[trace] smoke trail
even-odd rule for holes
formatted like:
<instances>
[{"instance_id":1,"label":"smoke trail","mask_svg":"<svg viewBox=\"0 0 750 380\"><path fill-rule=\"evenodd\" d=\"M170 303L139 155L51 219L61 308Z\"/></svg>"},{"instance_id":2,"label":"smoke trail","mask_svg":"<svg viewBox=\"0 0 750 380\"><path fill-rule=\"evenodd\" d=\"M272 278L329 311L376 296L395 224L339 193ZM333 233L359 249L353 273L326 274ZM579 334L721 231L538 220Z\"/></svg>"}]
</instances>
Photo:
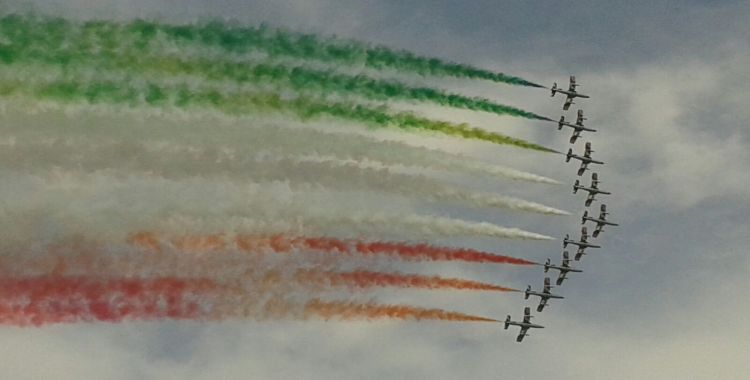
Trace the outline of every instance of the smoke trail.
<instances>
[{"instance_id":1,"label":"smoke trail","mask_svg":"<svg viewBox=\"0 0 750 380\"><path fill-rule=\"evenodd\" d=\"M189 59L159 55L132 54L112 52L105 53L88 51L78 51L71 49L69 45L63 45L61 50L34 50L34 46L16 44L11 40L5 54L12 57L11 61L17 65L28 63L40 63L58 65L62 61L65 65L80 69L85 67L100 70L130 70L141 74L147 71L153 71L158 74L185 75L200 77L211 80L226 80L238 84L272 84L280 89L289 88L305 92L313 91L328 95L335 94L346 96L356 95L375 100L389 100L396 99L419 102L429 102L439 105L493 113L499 115L508 115L533 119L546 119L546 118L518 108L496 103L488 99L459 95L428 87L413 87L397 81L376 79L360 74L355 76L301 67L290 67L278 64L249 64L245 62L233 62L214 57Z\"/></svg>"},{"instance_id":2,"label":"smoke trail","mask_svg":"<svg viewBox=\"0 0 750 380\"><path fill-rule=\"evenodd\" d=\"M394 193L419 199L457 201L479 208L496 207L553 215L566 215L567 212L537 203L515 198L479 193L447 186L438 181L422 175L393 173L394 169L375 162L363 163L345 161L327 157L268 157L258 153L254 156L240 152L192 147L121 143L110 143L95 141L77 142L73 140L61 141L53 140L35 144L16 143L0 152L0 168L12 169L23 167L26 172L55 169L77 169L92 172L103 170L125 170L127 175L133 172L147 173L171 179L199 176L204 178L227 177L234 180L263 181L290 181L291 186L313 184L339 190L346 189L363 189Z\"/></svg>"},{"instance_id":3,"label":"smoke trail","mask_svg":"<svg viewBox=\"0 0 750 380\"><path fill-rule=\"evenodd\" d=\"M489 164L459 155L433 149L409 145L398 141L382 140L368 134L326 132L312 128L289 128L282 125L254 122L248 127L243 121L217 117L199 117L188 120L172 120L168 117L144 117L142 113L131 116L97 112L97 107L87 106L88 113L32 110L36 114L30 117L19 102L7 102L0 130L13 139L0 142L4 149L0 151L9 159L3 162L20 162L33 159L39 156L20 152L36 148L26 147L27 141L40 141L51 149L55 147L62 149L77 142L85 146L83 136L89 139L98 138L98 142L87 142L89 150L110 152L110 162L120 154L127 154L136 148L131 144L141 144L146 151L140 153L148 157L158 151L164 154L175 154L184 149L189 156L204 163L198 166L194 161L191 167L202 167L212 162L239 161L251 154L239 152L266 152L272 156L304 155L309 156L331 155L341 159L363 162L377 161L387 165L405 165L422 172L426 169L464 172L468 174L552 184L560 183L550 178L509 168ZM96 124L96 128L83 127ZM15 150L19 154L10 158ZM121 145L112 145L115 140ZM55 120L51 124L44 120ZM128 128L121 127L127 122Z\"/></svg>"},{"instance_id":4,"label":"smoke trail","mask_svg":"<svg viewBox=\"0 0 750 380\"><path fill-rule=\"evenodd\" d=\"M439 276L426 276L413 274L387 273L364 270L357 270L349 272L338 272L311 270L297 270L294 275L294 280L303 284L324 287L346 287L350 289L359 288L384 287L439 289L478 290L508 292L519 290L496 285L474 281L451 278L443 278Z\"/></svg>"},{"instance_id":5,"label":"smoke trail","mask_svg":"<svg viewBox=\"0 0 750 380\"><path fill-rule=\"evenodd\" d=\"M212 235L184 236L167 239L154 233L144 231L130 235L127 239L129 244L154 252L161 252L177 247L187 250L208 251L215 249L234 248L249 252L262 252L271 251L279 253L288 253L296 251L310 251L364 256L379 255L390 256L407 261L461 261L477 263L486 263L520 265L532 265L537 263L518 258L470 249L460 248L440 247L427 244L413 244L402 242L369 241L354 239L339 239L331 237L312 237L281 235L252 235L240 234L233 237ZM198 242L191 245L191 241Z\"/></svg>"},{"instance_id":6,"label":"smoke trail","mask_svg":"<svg viewBox=\"0 0 750 380\"><path fill-rule=\"evenodd\" d=\"M421 57L407 51L395 51L383 46L372 46L361 42L340 40L296 33L281 29L257 28L250 27L240 28L217 22L200 25L169 25L139 20L127 23L118 23L110 21L92 21L80 24L58 19L43 19L30 17L6 16L0 20L0 34L12 35L23 47L35 43L41 51L58 48L63 40L67 46L76 38L83 47L95 47L109 53L113 47L125 46L138 52L174 50L184 46L190 46L205 49L216 49L234 55L257 51L262 52L270 58L289 57L305 60L314 60L334 64L361 65L375 69L391 69L423 75L448 76L471 79L480 79L522 86L545 87L523 79L463 64L448 62L437 58ZM14 56L6 51L0 49L0 61L13 62Z\"/></svg>"},{"instance_id":7,"label":"smoke trail","mask_svg":"<svg viewBox=\"0 0 750 380\"><path fill-rule=\"evenodd\" d=\"M211 281L200 279L157 278L153 279L116 279L80 277L42 276L31 278L0 278L0 324L23 326L38 326L59 323L94 322L120 322L126 320L188 319L195 320L207 319L210 315L206 312L202 297L218 291L218 286Z\"/></svg>"},{"instance_id":8,"label":"smoke trail","mask_svg":"<svg viewBox=\"0 0 750 380\"><path fill-rule=\"evenodd\" d=\"M349 320L362 319L366 320L388 318L410 320L436 320L449 321L482 322L498 322L497 320L438 309L427 309L404 305L384 305L373 303L361 303L334 301L325 301L314 299L306 303L304 310L305 317L321 317L326 320L333 319Z\"/></svg>"},{"instance_id":9,"label":"smoke trail","mask_svg":"<svg viewBox=\"0 0 750 380\"><path fill-rule=\"evenodd\" d=\"M485 222L473 222L457 219L434 216L412 215L406 215L395 218L391 215L373 213L358 217L357 221L363 226L388 226L398 229L402 228L414 231L415 235L422 234L428 236L462 235L475 236L485 236L499 238L538 240L553 240L554 238L544 235L522 230L517 228L508 228Z\"/></svg>"},{"instance_id":10,"label":"smoke trail","mask_svg":"<svg viewBox=\"0 0 750 380\"><path fill-rule=\"evenodd\" d=\"M184 109L208 109L235 116L245 116L260 112L284 113L304 121L326 117L353 121L375 127L394 127L405 130L419 130L435 132L450 136L479 140L501 145L508 145L545 152L558 152L551 149L519 139L469 126L424 118L409 112L389 112L386 107L376 107L344 102L327 102L301 96L293 99L287 99L278 94L262 94L220 87L189 85L185 83L176 84L162 84L144 79L135 83L129 78L108 80L82 79L35 80L30 77L19 81L20 72L0 80L0 96L29 96L36 99L70 103L107 104L131 108L141 106Z\"/></svg>"}]
</instances>

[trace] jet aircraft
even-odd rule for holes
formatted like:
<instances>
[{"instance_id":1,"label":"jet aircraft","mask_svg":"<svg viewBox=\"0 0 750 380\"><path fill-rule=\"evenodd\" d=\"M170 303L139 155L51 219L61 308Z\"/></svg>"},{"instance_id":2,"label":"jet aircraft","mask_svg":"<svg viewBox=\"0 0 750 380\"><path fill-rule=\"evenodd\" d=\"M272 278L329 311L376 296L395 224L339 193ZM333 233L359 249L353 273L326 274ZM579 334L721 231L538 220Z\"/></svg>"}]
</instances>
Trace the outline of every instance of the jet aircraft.
<instances>
[{"instance_id":1,"label":"jet aircraft","mask_svg":"<svg viewBox=\"0 0 750 380\"><path fill-rule=\"evenodd\" d=\"M580 176L587 170L589 164L599 164L603 165L604 162L592 159L590 154L594 152L591 148L591 142L586 142L585 149L583 157L572 153L572 148L570 148L566 156L566 162L569 162L571 158L581 161L581 165L577 173L578 176Z\"/></svg>"},{"instance_id":2,"label":"jet aircraft","mask_svg":"<svg viewBox=\"0 0 750 380\"><path fill-rule=\"evenodd\" d=\"M606 205L602 204L600 208L600 215L598 219L593 217L588 217L588 211L585 211L582 217L582 224L586 224L586 221L591 221L596 223L596 228L592 234L596 238L603 229L605 225L618 226L618 224L612 222L607 220L606 217L609 214L606 210Z\"/></svg>"},{"instance_id":3,"label":"jet aircraft","mask_svg":"<svg viewBox=\"0 0 750 380\"><path fill-rule=\"evenodd\" d=\"M558 88L556 81L551 89L551 96L554 97L557 92L567 95L563 108L564 110L568 110L572 104L574 104L573 100L577 97L584 98L589 98L589 96L584 94L578 93L576 89L579 85L576 83L575 76L570 76L570 82L568 91Z\"/></svg>"},{"instance_id":4,"label":"jet aircraft","mask_svg":"<svg viewBox=\"0 0 750 380\"><path fill-rule=\"evenodd\" d=\"M605 191L598 188L599 182L597 173L592 173L591 180L591 186L587 188L586 186L581 185L579 180L576 180L573 187L573 194L576 194L578 190L583 190L588 192L588 195L585 204L586 207L590 206L593 201L594 201L597 194L603 194L608 195L612 193Z\"/></svg>"},{"instance_id":5,"label":"jet aircraft","mask_svg":"<svg viewBox=\"0 0 750 380\"><path fill-rule=\"evenodd\" d=\"M530 295L540 296L540 302L537 308L538 313L542 311L546 305L548 300L552 298L557 299L563 299L564 297L559 295L553 294L550 291L552 286L550 284L550 278L545 276L543 289L541 292L532 290L530 284L525 291L525 299L528 299Z\"/></svg>"},{"instance_id":6,"label":"jet aircraft","mask_svg":"<svg viewBox=\"0 0 750 380\"><path fill-rule=\"evenodd\" d=\"M560 271L559 275L556 281L556 285L561 285L566 278L568 272L572 272L579 273L583 271L576 268L571 267L570 264L569 254L568 251L564 251L562 261L560 266L551 264L551 260L549 257L544 265L544 272L547 273L551 269L555 269Z\"/></svg>"},{"instance_id":7,"label":"jet aircraft","mask_svg":"<svg viewBox=\"0 0 750 380\"><path fill-rule=\"evenodd\" d=\"M581 230L581 236L579 241L571 240L567 233L563 241L563 248L566 248L568 244L575 245L579 248L578 249L575 258L576 261L579 261L581 257L585 254L585 248L601 248L601 246L593 244L588 242L588 236L587 229L584 225Z\"/></svg>"},{"instance_id":8,"label":"jet aircraft","mask_svg":"<svg viewBox=\"0 0 750 380\"><path fill-rule=\"evenodd\" d=\"M596 132L596 129L588 128L583 125L583 121L587 119L583 117L583 110L578 110L577 120L575 124L565 121L565 117L561 116L558 122L558 130L561 130L564 125L573 129L573 133L569 141L572 145L576 142L582 131Z\"/></svg>"},{"instance_id":9,"label":"jet aircraft","mask_svg":"<svg viewBox=\"0 0 750 380\"><path fill-rule=\"evenodd\" d=\"M524 312L524 316L523 321L519 322L510 320L512 316L508 315L505 321L504 328L507 330L511 324L512 325L521 327L518 335L516 341L521 343L525 336L528 336L527 331L531 328L543 328L545 327L537 324L531 323L531 316L529 307L525 307Z\"/></svg>"}]
</instances>

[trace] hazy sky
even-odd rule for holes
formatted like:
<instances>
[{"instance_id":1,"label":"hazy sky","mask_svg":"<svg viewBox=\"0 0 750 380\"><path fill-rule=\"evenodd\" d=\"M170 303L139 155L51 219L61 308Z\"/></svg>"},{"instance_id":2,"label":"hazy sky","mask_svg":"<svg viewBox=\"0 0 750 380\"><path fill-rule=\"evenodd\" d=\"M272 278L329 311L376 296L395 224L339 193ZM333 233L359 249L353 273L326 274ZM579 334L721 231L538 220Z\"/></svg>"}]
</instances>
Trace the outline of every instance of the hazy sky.
<instances>
[{"instance_id":1,"label":"hazy sky","mask_svg":"<svg viewBox=\"0 0 750 380\"><path fill-rule=\"evenodd\" d=\"M0 379L133 379L381 379L535 379L544 376L560 379L742 379L750 372L750 331L745 317L750 311L750 301L745 292L750 236L750 69L750 4L743 1L408 1L233 0L51 1L9 1L0 11L31 10L77 18L99 17L125 19L144 17L181 22L219 17L255 25L259 23L349 37L499 70L545 84L564 83L574 73L592 99L579 101L599 133L590 138L598 156L608 163L600 172L604 186L615 194L606 201L619 228L605 231L600 240L605 247L583 259L584 274L574 274L559 290L567 299L553 301L536 322L548 326L517 345L515 331L503 331L501 325L394 322L359 323L291 322L166 323L48 327L41 329L0 328ZM576 170L557 155L543 156L477 143L459 143L450 149L559 179L566 184L554 187L513 183L502 184L504 191L572 211L572 217L543 218L522 215L496 216L460 209L457 216L468 219L517 220L553 237L577 233L583 197L569 194ZM522 296L447 292L409 292L392 298L501 318L509 313L518 319L525 304ZM473 94L488 96L557 118L562 100L542 90L487 83L443 80L434 82ZM441 116L495 126L497 130L567 150L568 132L558 132L551 124L438 109ZM463 266L459 270L437 265L440 271L522 287L542 284L542 269ZM465 244L536 259L559 258L559 242L519 243L465 240ZM476 187L491 186L479 178Z\"/></svg>"}]
</instances>

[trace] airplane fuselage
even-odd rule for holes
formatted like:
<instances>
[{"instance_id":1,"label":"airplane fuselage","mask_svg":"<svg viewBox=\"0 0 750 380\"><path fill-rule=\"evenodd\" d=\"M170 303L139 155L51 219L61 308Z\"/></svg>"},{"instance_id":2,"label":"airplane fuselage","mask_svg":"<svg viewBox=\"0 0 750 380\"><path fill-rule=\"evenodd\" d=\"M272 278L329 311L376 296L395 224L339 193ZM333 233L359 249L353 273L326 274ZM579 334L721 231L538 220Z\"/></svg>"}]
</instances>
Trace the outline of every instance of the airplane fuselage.
<instances>
[{"instance_id":1,"label":"airplane fuselage","mask_svg":"<svg viewBox=\"0 0 750 380\"><path fill-rule=\"evenodd\" d=\"M583 125L568 123L570 122L558 122L559 125L563 126L567 126L572 128L577 131L583 131L596 132L596 130L591 128L585 127Z\"/></svg>"},{"instance_id":2,"label":"airplane fuselage","mask_svg":"<svg viewBox=\"0 0 750 380\"><path fill-rule=\"evenodd\" d=\"M601 190L597 188L592 188L581 186L573 186L578 190L582 190L587 192L590 194L601 194L608 195L612 194L610 192Z\"/></svg>"},{"instance_id":3,"label":"airplane fuselage","mask_svg":"<svg viewBox=\"0 0 750 380\"><path fill-rule=\"evenodd\" d=\"M590 96L583 94L579 93L576 91L570 91L566 90L556 89L555 92L558 92L564 94L569 97L574 98L578 97L581 98L590 98Z\"/></svg>"},{"instance_id":4,"label":"airplane fuselage","mask_svg":"<svg viewBox=\"0 0 750 380\"><path fill-rule=\"evenodd\" d=\"M506 322L509 326L513 325L514 326L518 326L524 328L544 328L544 326L532 323L521 322L511 321Z\"/></svg>"},{"instance_id":5,"label":"airplane fuselage","mask_svg":"<svg viewBox=\"0 0 750 380\"><path fill-rule=\"evenodd\" d=\"M544 266L549 269L554 269L558 270L562 273L573 272L577 273L581 273L583 271L582 270L570 267L571 266L561 266L553 265L549 264Z\"/></svg>"},{"instance_id":6,"label":"airplane fuselage","mask_svg":"<svg viewBox=\"0 0 750 380\"><path fill-rule=\"evenodd\" d=\"M592 248L602 248L598 245L595 245L584 241L580 241L564 240L563 242L565 247L568 244L575 245L579 247L579 249Z\"/></svg>"},{"instance_id":7,"label":"airplane fuselage","mask_svg":"<svg viewBox=\"0 0 750 380\"><path fill-rule=\"evenodd\" d=\"M569 156L574 159L580 160L582 163L589 164L599 164L603 165L605 163L604 162L592 159L592 158L584 156L573 155Z\"/></svg>"},{"instance_id":8,"label":"airplane fuselage","mask_svg":"<svg viewBox=\"0 0 750 380\"><path fill-rule=\"evenodd\" d=\"M618 224L606 220L598 219L591 217L583 217L584 221L590 221L595 223L599 225L603 225L618 226Z\"/></svg>"},{"instance_id":9,"label":"airplane fuselage","mask_svg":"<svg viewBox=\"0 0 750 380\"><path fill-rule=\"evenodd\" d=\"M564 297L559 295L551 294L553 293L539 292L531 290L530 291L526 291L527 296L534 295L534 296L538 296L545 299L563 299Z\"/></svg>"}]
</instances>

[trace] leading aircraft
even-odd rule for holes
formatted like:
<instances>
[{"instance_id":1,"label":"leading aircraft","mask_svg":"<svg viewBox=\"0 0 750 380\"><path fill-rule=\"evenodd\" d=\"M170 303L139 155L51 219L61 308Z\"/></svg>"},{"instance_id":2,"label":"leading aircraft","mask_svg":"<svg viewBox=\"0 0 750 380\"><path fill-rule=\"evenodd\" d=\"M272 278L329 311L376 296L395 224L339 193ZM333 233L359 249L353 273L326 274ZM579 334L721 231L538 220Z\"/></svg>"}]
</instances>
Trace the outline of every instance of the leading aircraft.
<instances>
[{"instance_id":1,"label":"leading aircraft","mask_svg":"<svg viewBox=\"0 0 750 380\"><path fill-rule=\"evenodd\" d=\"M525 299L528 299L530 295L540 296L540 303L537 308L538 313L542 311L546 305L548 300L552 298L557 299L563 299L564 297L559 295L553 294L550 291L552 286L550 284L550 278L545 276L543 289L541 292L532 290L530 284L525 291Z\"/></svg>"},{"instance_id":2,"label":"leading aircraft","mask_svg":"<svg viewBox=\"0 0 750 380\"><path fill-rule=\"evenodd\" d=\"M531 328L543 328L545 327L537 324L531 323L531 316L529 307L525 307L524 312L524 316L523 321L519 322L510 320L512 316L508 315L505 321L505 329L507 330L510 325L520 326L521 328L518 336L516 340L517 342L521 342L525 336L528 336L527 331Z\"/></svg>"},{"instance_id":3,"label":"leading aircraft","mask_svg":"<svg viewBox=\"0 0 750 380\"><path fill-rule=\"evenodd\" d=\"M544 265L544 272L547 273L549 269L555 269L560 271L559 275L556 281L556 285L561 285L566 278L568 272L582 273L582 270L575 268L571 267L570 264L569 254L568 251L564 251L562 261L560 266L551 264L551 260L549 257Z\"/></svg>"},{"instance_id":4,"label":"leading aircraft","mask_svg":"<svg viewBox=\"0 0 750 380\"><path fill-rule=\"evenodd\" d=\"M565 121L565 117L561 116L560 120L558 122L558 130L562 130L563 125L574 129L573 133L569 141L572 144L574 144L580 135L582 131L596 132L596 129L588 128L583 125L583 121L587 119L583 117L583 110L578 109L577 119L575 124Z\"/></svg>"},{"instance_id":5,"label":"leading aircraft","mask_svg":"<svg viewBox=\"0 0 750 380\"><path fill-rule=\"evenodd\" d=\"M582 224L586 224L586 221L591 221L596 223L596 228L593 233L592 232L593 237L597 237L602 230L605 225L618 226L618 224L608 221L605 217L609 214L606 210L606 205L602 204L600 208L600 215L598 219L593 217L588 217L588 211L585 211L582 217Z\"/></svg>"},{"instance_id":6,"label":"leading aircraft","mask_svg":"<svg viewBox=\"0 0 750 380\"><path fill-rule=\"evenodd\" d=\"M594 172L591 176L591 184L588 188L580 184L580 180L576 180L573 187L573 194L576 194L578 190L583 190L589 193L585 202L586 207L590 206L593 201L594 201L597 194L601 194L610 195L611 193L607 191L601 190L598 187L600 182L598 179L598 174Z\"/></svg>"},{"instance_id":7,"label":"leading aircraft","mask_svg":"<svg viewBox=\"0 0 750 380\"><path fill-rule=\"evenodd\" d=\"M584 98L588 98L590 96L579 93L576 89L579 85L576 83L575 76L570 76L570 82L568 91L558 88L556 81L551 89L551 96L554 97L557 92L567 95L563 108L564 110L568 110L573 103L574 105L573 99L577 97Z\"/></svg>"},{"instance_id":8,"label":"leading aircraft","mask_svg":"<svg viewBox=\"0 0 750 380\"><path fill-rule=\"evenodd\" d=\"M586 142L585 147L584 155L582 156L577 155L572 153L572 148L570 148L566 156L566 162L569 162L571 158L581 161L581 165L577 173L579 177L587 170L589 164L599 164L603 165L604 162L592 159L591 155L594 151L592 150L590 142Z\"/></svg>"},{"instance_id":9,"label":"leading aircraft","mask_svg":"<svg viewBox=\"0 0 750 380\"><path fill-rule=\"evenodd\" d=\"M576 261L579 261L581 257L585 254L585 248L601 248L601 246L593 244L588 242L588 236L587 229L584 225L581 230L581 236L579 241L575 241L570 239L570 237L567 233L563 241L563 248L566 248L568 244L575 245L579 248L578 249L575 258Z\"/></svg>"}]
</instances>

